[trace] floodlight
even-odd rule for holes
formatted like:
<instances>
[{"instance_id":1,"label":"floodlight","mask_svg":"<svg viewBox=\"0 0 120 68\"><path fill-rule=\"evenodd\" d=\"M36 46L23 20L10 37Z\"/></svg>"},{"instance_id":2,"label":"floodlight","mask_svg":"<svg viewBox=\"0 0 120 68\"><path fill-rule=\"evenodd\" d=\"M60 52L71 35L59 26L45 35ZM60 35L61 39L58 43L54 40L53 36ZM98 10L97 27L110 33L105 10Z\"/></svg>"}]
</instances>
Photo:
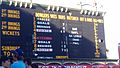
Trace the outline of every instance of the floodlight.
<instances>
[{"instance_id":1,"label":"floodlight","mask_svg":"<svg viewBox=\"0 0 120 68\"><path fill-rule=\"evenodd\" d=\"M55 7L54 5L52 8L52 11L54 11Z\"/></svg>"},{"instance_id":2,"label":"floodlight","mask_svg":"<svg viewBox=\"0 0 120 68\"><path fill-rule=\"evenodd\" d=\"M12 4L12 1L10 1L9 6L13 5Z\"/></svg>"},{"instance_id":3,"label":"floodlight","mask_svg":"<svg viewBox=\"0 0 120 68\"><path fill-rule=\"evenodd\" d=\"M57 11L59 11L59 5L57 8Z\"/></svg>"},{"instance_id":4,"label":"floodlight","mask_svg":"<svg viewBox=\"0 0 120 68\"><path fill-rule=\"evenodd\" d=\"M27 6L27 1L25 4L25 9Z\"/></svg>"},{"instance_id":5,"label":"floodlight","mask_svg":"<svg viewBox=\"0 0 120 68\"><path fill-rule=\"evenodd\" d=\"M22 2L20 2L20 7L22 7Z\"/></svg>"},{"instance_id":6,"label":"floodlight","mask_svg":"<svg viewBox=\"0 0 120 68\"><path fill-rule=\"evenodd\" d=\"M86 15L88 11L86 9L84 12L85 16Z\"/></svg>"},{"instance_id":7,"label":"floodlight","mask_svg":"<svg viewBox=\"0 0 120 68\"><path fill-rule=\"evenodd\" d=\"M92 11L92 15L96 14L94 13L96 12Z\"/></svg>"},{"instance_id":8,"label":"floodlight","mask_svg":"<svg viewBox=\"0 0 120 68\"><path fill-rule=\"evenodd\" d=\"M88 14L89 16L91 13L91 11L89 11Z\"/></svg>"},{"instance_id":9,"label":"floodlight","mask_svg":"<svg viewBox=\"0 0 120 68\"><path fill-rule=\"evenodd\" d=\"M47 8L47 10L50 10L50 4Z\"/></svg>"},{"instance_id":10,"label":"floodlight","mask_svg":"<svg viewBox=\"0 0 120 68\"><path fill-rule=\"evenodd\" d=\"M105 12L102 12L102 16L106 15L105 14Z\"/></svg>"},{"instance_id":11,"label":"floodlight","mask_svg":"<svg viewBox=\"0 0 120 68\"><path fill-rule=\"evenodd\" d=\"M15 6L17 6L17 1L15 1Z\"/></svg>"},{"instance_id":12,"label":"floodlight","mask_svg":"<svg viewBox=\"0 0 120 68\"><path fill-rule=\"evenodd\" d=\"M67 9L66 7L65 12L68 12L68 8Z\"/></svg>"},{"instance_id":13,"label":"floodlight","mask_svg":"<svg viewBox=\"0 0 120 68\"><path fill-rule=\"evenodd\" d=\"M32 8L32 4L31 2L29 7Z\"/></svg>"},{"instance_id":14,"label":"floodlight","mask_svg":"<svg viewBox=\"0 0 120 68\"><path fill-rule=\"evenodd\" d=\"M65 9L61 8L61 12L63 12L63 10Z\"/></svg>"},{"instance_id":15,"label":"floodlight","mask_svg":"<svg viewBox=\"0 0 120 68\"><path fill-rule=\"evenodd\" d=\"M97 12L96 10L95 15L98 16L98 11Z\"/></svg>"},{"instance_id":16,"label":"floodlight","mask_svg":"<svg viewBox=\"0 0 120 68\"><path fill-rule=\"evenodd\" d=\"M80 14L83 14L84 10L81 9Z\"/></svg>"}]
</instances>

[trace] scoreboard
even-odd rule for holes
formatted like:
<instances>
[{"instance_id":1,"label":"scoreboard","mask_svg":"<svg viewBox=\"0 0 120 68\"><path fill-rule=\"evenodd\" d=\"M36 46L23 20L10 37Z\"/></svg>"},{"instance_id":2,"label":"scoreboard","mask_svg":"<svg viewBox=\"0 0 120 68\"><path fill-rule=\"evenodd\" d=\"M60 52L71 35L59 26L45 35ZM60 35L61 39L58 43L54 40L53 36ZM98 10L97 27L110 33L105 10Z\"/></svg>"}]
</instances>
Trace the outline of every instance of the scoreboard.
<instances>
[{"instance_id":1,"label":"scoreboard","mask_svg":"<svg viewBox=\"0 0 120 68\"><path fill-rule=\"evenodd\" d=\"M24 52L25 56L34 58L45 59L69 59L92 58L106 58L106 51L104 35L104 26L103 17L99 15L98 16L94 15L80 14L80 10L77 10L69 9L69 12L64 12L64 8L66 7L60 7L63 8L63 11L49 10L46 9L46 6L48 5L44 5L34 4L32 8L30 8L22 6L22 7L11 5L10 6L4 2L1 4L0 13L1 11L0 17L1 15L0 27L1 27L0 31L1 31L0 35L0 39L1 55L8 56L12 55L11 54L10 51L21 47Z\"/></svg>"}]
</instances>

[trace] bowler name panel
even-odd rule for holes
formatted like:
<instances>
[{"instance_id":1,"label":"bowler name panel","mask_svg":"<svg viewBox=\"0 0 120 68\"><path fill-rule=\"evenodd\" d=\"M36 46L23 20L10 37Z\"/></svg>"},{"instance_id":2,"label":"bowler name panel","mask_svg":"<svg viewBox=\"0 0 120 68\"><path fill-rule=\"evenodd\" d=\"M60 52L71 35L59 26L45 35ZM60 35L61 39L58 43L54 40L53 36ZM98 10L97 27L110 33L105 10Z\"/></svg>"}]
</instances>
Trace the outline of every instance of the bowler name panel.
<instances>
[{"instance_id":1,"label":"bowler name panel","mask_svg":"<svg viewBox=\"0 0 120 68\"><path fill-rule=\"evenodd\" d=\"M54 13L47 11L44 12L40 10L39 9L36 13L35 11L34 24L34 40L33 38L34 44L34 56L41 59L54 59L52 58L60 59L64 59L68 58L67 53L68 52L64 51L63 52L63 48L64 50L66 49L64 48L63 47L63 42L64 44L63 36L62 25L64 22L65 21L61 22L57 17L57 13ZM64 38L66 38L65 36Z\"/></svg>"}]
</instances>

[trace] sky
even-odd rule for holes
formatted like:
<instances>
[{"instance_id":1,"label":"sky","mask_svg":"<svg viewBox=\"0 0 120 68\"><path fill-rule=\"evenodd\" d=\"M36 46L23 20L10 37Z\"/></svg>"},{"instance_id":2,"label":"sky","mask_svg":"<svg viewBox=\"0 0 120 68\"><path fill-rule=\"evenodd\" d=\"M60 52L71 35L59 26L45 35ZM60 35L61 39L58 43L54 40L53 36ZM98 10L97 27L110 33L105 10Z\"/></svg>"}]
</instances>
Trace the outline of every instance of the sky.
<instances>
[{"instance_id":1,"label":"sky","mask_svg":"<svg viewBox=\"0 0 120 68\"><path fill-rule=\"evenodd\" d=\"M109 2L106 0L107 1L103 1L102 3L104 6L105 12L106 10L106 15L104 17L104 21L105 19L104 23L105 27L104 25L105 29L105 40L106 38L105 42L106 40L106 46L108 50L109 48L108 57L109 58L114 59L118 58L118 44L120 41L120 23L119 19L120 13L119 14L120 10L118 8L119 5L120 7L119 0L109 0Z\"/></svg>"},{"instance_id":2,"label":"sky","mask_svg":"<svg viewBox=\"0 0 120 68\"><path fill-rule=\"evenodd\" d=\"M107 57L110 59L118 59L118 44L120 41L120 21L119 23L120 10L118 8L119 5L120 7L119 0L108 0L110 1L106 0L96 0L97 4L98 2L98 7L99 11L103 11L107 13L105 14L104 18L104 22L105 34L105 38L106 48L110 51L107 53ZM53 5L60 6L58 5L68 7L80 8L80 6L78 5L80 2L80 1L85 4L93 4L94 2L94 0L34 0L32 1L37 3L44 4ZM86 7L88 8L87 9L90 9L92 8L90 6L86 6L84 8L86 9ZM30 2L30 0L20 0L26 2ZM103 5L103 8L100 9L99 7L101 7L99 6Z\"/></svg>"}]
</instances>

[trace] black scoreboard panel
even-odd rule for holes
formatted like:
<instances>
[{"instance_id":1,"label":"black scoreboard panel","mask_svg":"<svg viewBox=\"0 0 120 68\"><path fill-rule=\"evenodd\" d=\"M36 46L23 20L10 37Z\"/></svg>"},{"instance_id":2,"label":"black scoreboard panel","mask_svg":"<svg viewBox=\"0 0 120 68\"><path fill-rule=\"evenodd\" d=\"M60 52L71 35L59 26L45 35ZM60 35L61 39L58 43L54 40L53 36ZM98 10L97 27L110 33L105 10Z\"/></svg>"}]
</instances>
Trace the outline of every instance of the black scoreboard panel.
<instances>
[{"instance_id":1,"label":"black scoreboard panel","mask_svg":"<svg viewBox=\"0 0 120 68\"><path fill-rule=\"evenodd\" d=\"M94 57L95 56L94 52L95 54L95 50L94 37L94 23L87 22L83 22L82 25L82 37L83 35L82 42L82 46L81 47L83 52L82 55L83 59L85 55L86 58L90 58L91 56ZM86 27L86 25L87 25L87 26ZM87 53L87 54L86 55L86 53Z\"/></svg>"},{"instance_id":2,"label":"black scoreboard panel","mask_svg":"<svg viewBox=\"0 0 120 68\"><path fill-rule=\"evenodd\" d=\"M1 19L2 19L0 23L1 25L1 52L2 50L1 55L8 56L10 56L10 51L19 48L19 47L22 48L25 53L25 56L34 58L45 59L64 59L83 58L106 58L104 36L104 26L102 22L100 21L103 21L102 17L96 16L85 15L81 15L79 11L75 10L71 10L72 15L69 15L71 14L65 12L49 11L44 8L40 5L33 5L33 7L31 8L26 8L12 5L10 6L4 3L2 3L1 14Z\"/></svg>"},{"instance_id":3,"label":"black scoreboard panel","mask_svg":"<svg viewBox=\"0 0 120 68\"><path fill-rule=\"evenodd\" d=\"M101 53L102 57L106 55L105 50L106 52L106 48L104 47L105 43L105 39L104 38L105 34L103 33L104 31L104 26L103 28L104 24L100 23L98 25L98 31L99 29L98 34L100 45L100 50L102 54ZM102 20L101 22L103 22Z\"/></svg>"}]
</instances>

